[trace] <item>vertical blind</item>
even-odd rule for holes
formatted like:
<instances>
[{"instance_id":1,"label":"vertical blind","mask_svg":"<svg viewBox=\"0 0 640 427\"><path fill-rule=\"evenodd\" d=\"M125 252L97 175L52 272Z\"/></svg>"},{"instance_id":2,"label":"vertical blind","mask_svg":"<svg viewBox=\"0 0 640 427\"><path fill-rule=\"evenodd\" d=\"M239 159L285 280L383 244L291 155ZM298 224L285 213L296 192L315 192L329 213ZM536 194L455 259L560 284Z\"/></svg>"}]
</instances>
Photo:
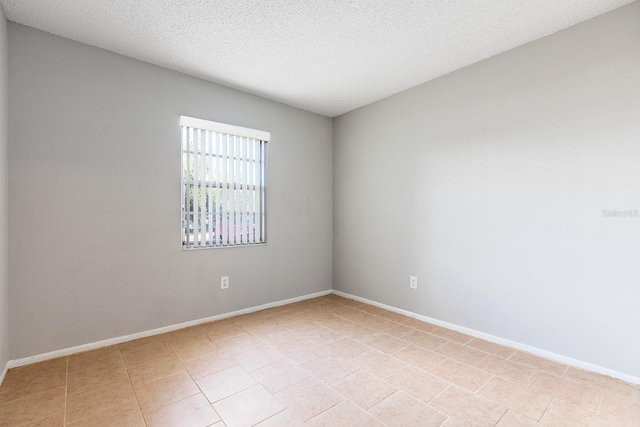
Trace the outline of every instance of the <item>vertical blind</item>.
<instances>
[{"instance_id":1,"label":"vertical blind","mask_svg":"<svg viewBox=\"0 0 640 427\"><path fill-rule=\"evenodd\" d=\"M269 132L181 116L182 146L182 249L234 246L266 243L265 208L265 173L267 146L270 136Z\"/></svg>"}]
</instances>

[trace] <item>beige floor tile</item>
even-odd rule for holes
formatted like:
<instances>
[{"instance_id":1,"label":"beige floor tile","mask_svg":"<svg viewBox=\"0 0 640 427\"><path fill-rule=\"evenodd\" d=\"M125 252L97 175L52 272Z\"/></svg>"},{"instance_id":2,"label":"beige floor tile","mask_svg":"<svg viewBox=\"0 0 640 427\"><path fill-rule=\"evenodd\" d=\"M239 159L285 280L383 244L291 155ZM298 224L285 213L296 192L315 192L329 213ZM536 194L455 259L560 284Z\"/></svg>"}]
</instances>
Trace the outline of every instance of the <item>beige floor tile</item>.
<instances>
[{"instance_id":1,"label":"beige floor tile","mask_svg":"<svg viewBox=\"0 0 640 427\"><path fill-rule=\"evenodd\" d=\"M304 338L288 330L283 331L279 331L275 333L270 334L261 338L264 343L278 349L282 348L286 348L299 342ZM319 328L327 329L322 327L318 325Z\"/></svg>"},{"instance_id":2,"label":"beige floor tile","mask_svg":"<svg viewBox=\"0 0 640 427\"><path fill-rule=\"evenodd\" d=\"M136 406L131 405L126 408L121 408L113 412L99 414L68 424L69 426L78 427L116 426L121 427L145 427L145 423L142 415L140 411Z\"/></svg>"},{"instance_id":3,"label":"beige floor tile","mask_svg":"<svg viewBox=\"0 0 640 427\"><path fill-rule=\"evenodd\" d=\"M417 330L413 330L407 334L402 336L402 339L415 345L423 348L429 350L435 350L443 345L448 342L446 339L439 337L433 335L429 333Z\"/></svg>"},{"instance_id":4,"label":"beige floor tile","mask_svg":"<svg viewBox=\"0 0 640 427\"><path fill-rule=\"evenodd\" d=\"M190 359L183 361L182 364L194 379L198 379L203 377L229 368L237 365L236 361L224 351L220 350L215 352L209 353L198 358Z\"/></svg>"},{"instance_id":5,"label":"beige floor tile","mask_svg":"<svg viewBox=\"0 0 640 427\"><path fill-rule=\"evenodd\" d=\"M134 391L130 381L126 381L103 384L74 394L67 397L66 410L66 417L67 423L75 423L85 419L99 418L113 416L123 416L139 410L138 405Z\"/></svg>"},{"instance_id":6,"label":"beige floor tile","mask_svg":"<svg viewBox=\"0 0 640 427\"><path fill-rule=\"evenodd\" d=\"M213 403L257 384L256 380L239 366L235 366L195 380L202 391L211 403Z\"/></svg>"},{"instance_id":7,"label":"beige floor tile","mask_svg":"<svg viewBox=\"0 0 640 427\"><path fill-rule=\"evenodd\" d=\"M300 366L292 362L284 360L267 366L252 372L252 376L256 379L268 390L272 393L275 393L284 389L306 378L311 377L311 373Z\"/></svg>"},{"instance_id":8,"label":"beige floor tile","mask_svg":"<svg viewBox=\"0 0 640 427\"><path fill-rule=\"evenodd\" d=\"M430 401L436 396L446 389L449 383L437 377L418 368L409 366L398 372L390 376L386 379L389 383L401 390L412 395L426 403Z\"/></svg>"},{"instance_id":9,"label":"beige floor tile","mask_svg":"<svg viewBox=\"0 0 640 427\"><path fill-rule=\"evenodd\" d=\"M390 323L391 322L377 315L373 315L365 313L357 317L350 319L355 323L368 327L375 329L378 329Z\"/></svg>"},{"instance_id":10,"label":"beige floor tile","mask_svg":"<svg viewBox=\"0 0 640 427\"><path fill-rule=\"evenodd\" d=\"M630 398L634 389L633 385L611 377L592 372L585 371L577 368L568 367L563 376L566 379L588 387L597 388L608 393L617 395L626 398Z\"/></svg>"},{"instance_id":11,"label":"beige floor tile","mask_svg":"<svg viewBox=\"0 0 640 427\"><path fill-rule=\"evenodd\" d=\"M220 418L207 399L200 393L147 413L145 413L145 418L147 426L152 427L171 427L175 426L188 427L203 427L208 426L220 420Z\"/></svg>"},{"instance_id":12,"label":"beige floor tile","mask_svg":"<svg viewBox=\"0 0 640 427\"><path fill-rule=\"evenodd\" d=\"M553 361L551 361L528 353L517 351L508 360L539 370L544 371L556 376L562 376L566 370L567 366Z\"/></svg>"},{"instance_id":13,"label":"beige floor tile","mask_svg":"<svg viewBox=\"0 0 640 427\"><path fill-rule=\"evenodd\" d=\"M414 345L410 345L392 354L392 356L406 363L424 370L428 371L448 359L444 356Z\"/></svg>"},{"instance_id":14,"label":"beige floor tile","mask_svg":"<svg viewBox=\"0 0 640 427\"><path fill-rule=\"evenodd\" d=\"M408 317L400 323L423 332L430 332L438 328L438 326L432 324L412 317Z\"/></svg>"},{"instance_id":15,"label":"beige floor tile","mask_svg":"<svg viewBox=\"0 0 640 427\"><path fill-rule=\"evenodd\" d=\"M289 410L285 409L257 424L256 423L256 427L280 427L284 426L289 427L304 427L305 423L300 420L295 414Z\"/></svg>"},{"instance_id":16,"label":"beige floor tile","mask_svg":"<svg viewBox=\"0 0 640 427\"><path fill-rule=\"evenodd\" d=\"M214 408L228 427L250 427L284 410L285 406L270 393L259 384L212 404Z\"/></svg>"},{"instance_id":17,"label":"beige floor tile","mask_svg":"<svg viewBox=\"0 0 640 427\"><path fill-rule=\"evenodd\" d=\"M384 353L390 354L403 348L410 344L406 341L401 340L385 334L381 334L373 337L365 341L364 340L364 344Z\"/></svg>"},{"instance_id":18,"label":"beige floor tile","mask_svg":"<svg viewBox=\"0 0 640 427\"><path fill-rule=\"evenodd\" d=\"M536 421L526 417L525 416L511 410L508 410L496 425L496 427L536 427L540 424Z\"/></svg>"},{"instance_id":19,"label":"beige floor tile","mask_svg":"<svg viewBox=\"0 0 640 427\"><path fill-rule=\"evenodd\" d=\"M307 311L304 316L305 319L311 321L319 323L324 320L328 320L332 322L337 319L340 320L345 320L340 317L335 315L330 311L334 308L332 303L328 303L326 304L313 304Z\"/></svg>"},{"instance_id":20,"label":"beige floor tile","mask_svg":"<svg viewBox=\"0 0 640 427\"><path fill-rule=\"evenodd\" d=\"M365 326L353 323L352 323L341 328L335 331L343 336L343 337L362 342L380 333L380 329L375 329Z\"/></svg>"},{"instance_id":21,"label":"beige floor tile","mask_svg":"<svg viewBox=\"0 0 640 427\"><path fill-rule=\"evenodd\" d=\"M315 320L315 322L328 328L332 330L338 331L341 329L353 324L351 320L337 316L332 314L328 314L324 316Z\"/></svg>"},{"instance_id":22,"label":"beige floor tile","mask_svg":"<svg viewBox=\"0 0 640 427\"><path fill-rule=\"evenodd\" d=\"M275 397L283 403L300 420L305 421L317 415L335 405L343 400L341 395L313 378L309 378L301 381L275 394Z\"/></svg>"},{"instance_id":23,"label":"beige floor tile","mask_svg":"<svg viewBox=\"0 0 640 427\"><path fill-rule=\"evenodd\" d=\"M476 427L489 427L494 426L506 411L507 408L486 399L456 386L451 386L431 402L430 406L468 425Z\"/></svg>"},{"instance_id":24,"label":"beige floor tile","mask_svg":"<svg viewBox=\"0 0 640 427\"><path fill-rule=\"evenodd\" d=\"M299 312L287 322L287 330L295 333L303 337L307 333L324 327L316 322L316 319L320 319L326 316L333 316L333 315L310 308Z\"/></svg>"},{"instance_id":25,"label":"beige floor tile","mask_svg":"<svg viewBox=\"0 0 640 427\"><path fill-rule=\"evenodd\" d=\"M64 427L64 421L65 417L64 411L60 413L56 414L46 418L27 425L26 427Z\"/></svg>"},{"instance_id":26,"label":"beige floor tile","mask_svg":"<svg viewBox=\"0 0 640 427\"><path fill-rule=\"evenodd\" d=\"M326 325L331 325L335 324L339 325L341 324L354 323L346 319L342 318L331 313L330 309L319 308L317 305L314 305L306 314L304 318L317 324L323 325L328 328L333 329L333 328Z\"/></svg>"},{"instance_id":27,"label":"beige floor tile","mask_svg":"<svg viewBox=\"0 0 640 427\"><path fill-rule=\"evenodd\" d=\"M344 336L338 332L329 329L322 326L320 326L319 329L315 330L305 333L304 338L309 341L319 346L323 346L339 339L344 338Z\"/></svg>"},{"instance_id":28,"label":"beige floor tile","mask_svg":"<svg viewBox=\"0 0 640 427\"><path fill-rule=\"evenodd\" d=\"M390 427L406 427L410 426L433 427L440 426L447 418L445 415L435 410L423 402L403 392L397 392L368 411L369 413Z\"/></svg>"},{"instance_id":29,"label":"beige floor tile","mask_svg":"<svg viewBox=\"0 0 640 427\"><path fill-rule=\"evenodd\" d=\"M25 375L39 374L51 370L67 367L67 357L61 357L57 358L22 366L10 369L9 372L12 372L16 374ZM8 376L9 375L5 376L5 381Z\"/></svg>"},{"instance_id":30,"label":"beige floor tile","mask_svg":"<svg viewBox=\"0 0 640 427\"><path fill-rule=\"evenodd\" d=\"M538 373L528 386L529 390L540 395L552 397L556 412L563 408L575 409L581 412L586 412L591 413L596 411L598 404L603 393L595 389L583 386L564 379L559 378L547 373Z\"/></svg>"},{"instance_id":31,"label":"beige floor tile","mask_svg":"<svg viewBox=\"0 0 640 427\"><path fill-rule=\"evenodd\" d=\"M407 366L407 364L395 358L375 350L359 356L351 360L353 364L380 378L385 378L402 369Z\"/></svg>"},{"instance_id":32,"label":"beige floor tile","mask_svg":"<svg viewBox=\"0 0 640 427\"><path fill-rule=\"evenodd\" d=\"M108 383L116 382L129 382L129 376L126 369L120 362L116 364L106 365L93 369L89 369L69 374L66 380L67 388L67 394L71 395L84 390Z\"/></svg>"},{"instance_id":33,"label":"beige floor tile","mask_svg":"<svg viewBox=\"0 0 640 427\"><path fill-rule=\"evenodd\" d=\"M288 347L279 350L281 353L298 364L301 364L326 354L328 353L325 348L312 343L312 342L303 340Z\"/></svg>"},{"instance_id":34,"label":"beige floor tile","mask_svg":"<svg viewBox=\"0 0 640 427\"><path fill-rule=\"evenodd\" d=\"M233 359L248 372L251 372L264 367L280 361L284 361L285 359L282 354L268 346L257 347L251 350L234 355Z\"/></svg>"},{"instance_id":35,"label":"beige floor tile","mask_svg":"<svg viewBox=\"0 0 640 427\"><path fill-rule=\"evenodd\" d=\"M551 402L551 396L535 392L521 384L513 383L498 377L495 377L484 386L478 393L488 399L505 406L529 418L536 420L540 419Z\"/></svg>"},{"instance_id":36,"label":"beige floor tile","mask_svg":"<svg viewBox=\"0 0 640 427\"><path fill-rule=\"evenodd\" d=\"M350 402L343 401L307 421L306 425L310 427L351 427L355 426L362 427L383 427L383 424L363 410Z\"/></svg>"},{"instance_id":37,"label":"beige floor tile","mask_svg":"<svg viewBox=\"0 0 640 427\"><path fill-rule=\"evenodd\" d=\"M245 332L242 328L236 325L228 319L203 324L198 327L202 334L211 338L215 340L218 339L222 339L244 334Z\"/></svg>"},{"instance_id":38,"label":"beige floor tile","mask_svg":"<svg viewBox=\"0 0 640 427\"><path fill-rule=\"evenodd\" d=\"M352 308L344 306L331 311L333 314L348 319L352 320L361 316L366 313L359 310Z\"/></svg>"},{"instance_id":39,"label":"beige floor tile","mask_svg":"<svg viewBox=\"0 0 640 427\"><path fill-rule=\"evenodd\" d=\"M504 346L477 338L473 338L470 342L466 343L467 346L471 347L502 358L507 359L517 351L512 348Z\"/></svg>"},{"instance_id":40,"label":"beige floor tile","mask_svg":"<svg viewBox=\"0 0 640 427\"><path fill-rule=\"evenodd\" d=\"M147 337L133 340L118 344L119 351L125 350L129 350L133 348L146 346L151 345L154 343L163 343L164 341L162 335L154 335Z\"/></svg>"},{"instance_id":41,"label":"beige floor tile","mask_svg":"<svg viewBox=\"0 0 640 427\"><path fill-rule=\"evenodd\" d=\"M604 427L607 425L597 422L597 415L582 405L573 406L565 405L553 400L544 414L539 423L546 427L576 427L593 426Z\"/></svg>"},{"instance_id":42,"label":"beige floor tile","mask_svg":"<svg viewBox=\"0 0 640 427\"><path fill-rule=\"evenodd\" d=\"M72 373L86 369L98 368L102 366L120 363L124 363L118 347L114 345L72 355L68 356L68 373Z\"/></svg>"},{"instance_id":43,"label":"beige floor tile","mask_svg":"<svg viewBox=\"0 0 640 427\"><path fill-rule=\"evenodd\" d=\"M488 357L475 366L478 368L508 380L514 382L526 385L535 377L537 371L535 369L522 365L491 355L488 356Z\"/></svg>"},{"instance_id":44,"label":"beige floor tile","mask_svg":"<svg viewBox=\"0 0 640 427\"><path fill-rule=\"evenodd\" d=\"M169 346L177 358L178 357L181 361L201 357L213 352L220 351L220 347L213 342L208 336L201 336L179 343L175 343L169 344Z\"/></svg>"},{"instance_id":45,"label":"beige floor tile","mask_svg":"<svg viewBox=\"0 0 640 427\"><path fill-rule=\"evenodd\" d=\"M451 329L440 327L430 332L432 334L448 340L462 344L465 344L471 341L473 337Z\"/></svg>"},{"instance_id":46,"label":"beige floor tile","mask_svg":"<svg viewBox=\"0 0 640 427\"><path fill-rule=\"evenodd\" d=\"M168 346L179 343L184 341L188 341L194 338L202 336L207 336L199 329L198 325L193 327L185 328L165 333L160 335L163 340Z\"/></svg>"},{"instance_id":47,"label":"beige floor tile","mask_svg":"<svg viewBox=\"0 0 640 427\"><path fill-rule=\"evenodd\" d=\"M435 375L447 381L473 392L477 391L493 377L493 375L484 371L475 368L471 366L451 359L448 359L441 364L433 368L430 372Z\"/></svg>"},{"instance_id":48,"label":"beige floor tile","mask_svg":"<svg viewBox=\"0 0 640 427\"><path fill-rule=\"evenodd\" d=\"M393 425L437 425L441 427L484 426L539 426L637 427L640 416L640 387L597 374L570 367L545 359L347 299L332 295L225 320L201 325L10 370L0 388L0 426L61 426L65 419L65 385L67 426L145 426L138 402L145 408L146 424L226 426L210 402L241 414L234 422L252 424L250 407L280 402L279 413L266 412L260 426L301 426L306 419L309 425ZM260 396L258 405L245 404L253 392ZM243 405L245 412L235 410Z\"/></svg>"},{"instance_id":49,"label":"beige floor tile","mask_svg":"<svg viewBox=\"0 0 640 427\"><path fill-rule=\"evenodd\" d=\"M596 413L605 418L616 419L617 421L617 425L624 426L628 426L640 419L640 402L622 398L605 392L603 394L598 406Z\"/></svg>"},{"instance_id":50,"label":"beige floor tile","mask_svg":"<svg viewBox=\"0 0 640 427\"><path fill-rule=\"evenodd\" d=\"M377 332L382 333L396 337L401 337L411 332L413 328L404 325L400 323L392 322L387 323L389 324L382 325L376 328Z\"/></svg>"},{"instance_id":51,"label":"beige floor tile","mask_svg":"<svg viewBox=\"0 0 640 427\"><path fill-rule=\"evenodd\" d=\"M450 358L473 366L478 364L483 360L488 357L488 354L482 351L460 344L452 342L449 342L434 350L438 353Z\"/></svg>"},{"instance_id":52,"label":"beige floor tile","mask_svg":"<svg viewBox=\"0 0 640 427\"><path fill-rule=\"evenodd\" d=\"M327 350L336 355L345 359L352 359L356 357L371 351L371 348L361 343L356 341L349 338L344 338L333 342L325 346Z\"/></svg>"},{"instance_id":53,"label":"beige floor tile","mask_svg":"<svg viewBox=\"0 0 640 427\"><path fill-rule=\"evenodd\" d=\"M308 361L300 366L308 371L317 379L327 384L332 384L337 381L358 370L359 368L352 363L340 357L331 354Z\"/></svg>"},{"instance_id":54,"label":"beige floor tile","mask_svg":"<svg viewBox=\"0 0 640 427\"><path fill-rule=\"evenodd\" d=\"M31 394L43 392L66 386L66 366L56 368L42 371L37 370L34 366L28 370L12 369L8 371L0 389L0 403L2 403L23 398Z\"/></svg>"},{"instance_id":55,"label":"beige floor tile","mask_svg":"<svg viewBox=\"0 0 640 427\"><path fill-rule=\"evenodd\" d=\"M65 387L47 391L42 393L30 394L21 399L3 403L0 403L0 427L12 427L28 423L32 423L49 418L64 410L65 400Z\"/></svg>"},{"instance_id":56,"label":"beige floor tile","mask_svg":"<svg viewBox=\"0 0 640 427\"><path fill-rule=\"evenodd\" d=\"M321 325L316 323L307 317L311 316L309 310L304 312L297 316L297 319L291 320L287 326L287 330L303 339L307 334L315 331L319 329L331 330Z\"/></svg>"},{"instance_id":57,"label":"beige floor tile","mask_svg":"<svg viewBox=\"0 0 640 427\"><path fill-rule=\"evenodd\" d=\"M386 310L384 310L376 314L377 316L390 321L397 323L401 323L407 320L407 316L394 312Z\"/></svg>"},{"instance_id":58,"label":"beige floor tile","mask_svg":"<svg viewBox=\"0 0 640 427\"><path fill-rule=\"evenodd\" d=\"M454 419L455 418L448 418L445 422L441 427L467 427L466 425L459 421Z\"/></svg>"},{"instance_id":59,"label":"beige floor tile","mask_svg":"<svg viewBox=\"0 0 640 427\"><path fill-rule=\"evenodd\" d=\"M181 372L149 383L141 384L135 386L136 395L141 409L145 412L160 408L191 396L198 394L200 391L193 379L185 372Z\"/></svg>"},{"instance_id":60,"label":"beige floor tile","mask_svg":"<svg viewBox=\"0 0 640 427\"><path fill-rule=\"evenodd\" d=\"M129 368L157 361L157 358L172 357L173 353L163 340L149 340L141 344L133 346L128 346L120 347L120 351L126 366Z\"/></svg>"},{"instance_id":61,"label":"beige floor tile","mask_svg":"<svg viewBox=\"0 0 640 427\"><path fill-rule=\"evenodd\" d=\"M359 310L369 314L377 315L376 314L386 311L383 309L375 306L363 304L363 305L359 307Z\"/></svg>"},{"instance_id":62,"label":"beige floor tile","mask_svg":"<svg viewBox=\"0 0 640 427\"><path fill-rule=\"evenodd\" d=\"M166 377L185 372L183 365L178 360L174 355L167 357L162 357L157 360L147 364L135 366L127 369L129 376L134 386L137 386L148 383L153 382Z\"/></svg>"},{"instance_id":63,"label":"beige floor tile","mask_svg":"<svg viewBox=\"0 0 640 427\"><path fill-rule=\"evenodd\" d=\"M241 353L247 351L263 343L259 339L245 332L245 333L222 339L214 339L214 342L223 350L230 355Z\"/></svg>"},{"instance_id":64,"label":"beige floor tile","mask_svg":"<svg viewBox=\"0 0 640 427\"><path fill-rule=\"evenodd\" d=\"M274 332L278 332L286 330L286 325L275 322L270 319L268 320L261 321L251 325L247 325L243 326L243 329L255 337L259 339L263 339L267 336L273 334Z\"/></svg>"},{"instance_id":65,"label":"beige floor tile","mask_svg":"<svg viewBox=\"0 0 640 427\"><path fill-rule=\"evenodd\" d=\"M335 383L332 388L363 409L367 410L374 406L395 392L397 389L389 384L362 371L358 371L350 375Z\"/></svg>"},{"instance_id":66,"label":"beige floor tile","mask_svg":"<svg viewBox=\"0 0 640 427\"><path fill-rule=\"evenodd\" d=\"M306 311L305 316L306 319L313 320L314 322L328 317L337 317L332 314L330 310L333 308L334 304L329 302L325 302L323 303L311 304Z\"/></svg>"}]
</instances>

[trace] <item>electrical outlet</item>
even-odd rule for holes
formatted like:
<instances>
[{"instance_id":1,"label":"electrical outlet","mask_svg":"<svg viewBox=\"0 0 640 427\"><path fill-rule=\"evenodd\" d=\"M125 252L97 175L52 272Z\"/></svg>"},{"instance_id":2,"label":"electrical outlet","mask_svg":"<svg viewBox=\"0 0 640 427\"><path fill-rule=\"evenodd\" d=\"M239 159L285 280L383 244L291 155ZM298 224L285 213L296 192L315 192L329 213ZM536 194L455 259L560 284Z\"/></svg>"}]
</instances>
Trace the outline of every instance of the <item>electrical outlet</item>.
<instances>
[{"instance_id":1,"label":"electrical outlet","mask_svg":"<svg viewBox=\"0 0 640 427\"><path fill-rule=\"evenodd\" d=\"M410 280L409 285L411 289L416 289L417 291L417 277L415 276L410 276Z\"/></svg>"},{"instance_id":2,"label":"electrical outlet","mask_svg":"<svg viewBox=\"0 0 640 427\"><path fill-rule=\"evenodd\" d=\"M228 289L229 287L229 276L221 276L220 285L221 285L221 289Z\"/></svg>"}]
</instances>

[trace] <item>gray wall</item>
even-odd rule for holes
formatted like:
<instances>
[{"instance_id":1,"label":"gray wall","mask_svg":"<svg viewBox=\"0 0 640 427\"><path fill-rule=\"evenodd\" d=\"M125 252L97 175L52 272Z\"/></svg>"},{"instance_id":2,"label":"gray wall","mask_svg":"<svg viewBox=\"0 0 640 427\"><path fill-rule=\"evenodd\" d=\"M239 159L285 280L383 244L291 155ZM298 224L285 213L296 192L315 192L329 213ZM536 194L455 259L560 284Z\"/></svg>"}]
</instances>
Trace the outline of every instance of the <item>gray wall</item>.
<instances>
[{"instance_id":1,"label":"gray wall","mask_svg":"<svg viewBox=\"0 0 640 427\"><path fill-rule=\"evenodd\" d=\"M332 124L330 119L21 26L9 22L9 162L9 206L11 358L19 358L331 289L332 276ZM180 238L180 114L271 131L268 178L268 246L235 248L181 252ZM220 291L220 275L230 275L230 290Z\"/></svg>"},{"instance_id":2,"label":"gray wall","mask_svg":"<svg viewBox=\"0 0 640 427\"><path fill-rule=\"evenodd\" d=\"M8 257L7 250L8 246L7 231L7 198L8 194L7 187L8 174L7 165L7 92L7 23L1 6L0 9L0 374L10 357L9 348L9 332L8 271Z\"/></svg>"},{"instance_id":3,"label":"gray wall","mask_svg":"<svg viewBox=\"0 0 640 427\"><path fill-rule=\"evenodd\" d=\"M640 1L633 4L334 119L334 288L359 296L639 377L640 336L640 218L603 218L602 209L640 209ZM418 275L418 291L409 290L409 275Z\"/></svg>"}]
</instances>

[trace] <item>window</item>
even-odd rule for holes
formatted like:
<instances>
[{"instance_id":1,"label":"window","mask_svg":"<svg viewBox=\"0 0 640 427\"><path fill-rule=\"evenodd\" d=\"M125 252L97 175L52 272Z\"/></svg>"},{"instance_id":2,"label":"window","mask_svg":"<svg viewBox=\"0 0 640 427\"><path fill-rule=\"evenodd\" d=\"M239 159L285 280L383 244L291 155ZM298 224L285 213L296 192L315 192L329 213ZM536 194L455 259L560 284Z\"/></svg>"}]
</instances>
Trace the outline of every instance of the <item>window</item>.
<instances>
[{"instance_id":1,"label":"window","mask_svg":"<svg viewBox=\"0 0 640 427\"><path fill-rule=\"evenodd\" d=\"M182 249L239 246L266 243L265 206L265 181L267 146L270 136L268 132L181 116L182 144Z\"/></svg>"}]
</instances>

